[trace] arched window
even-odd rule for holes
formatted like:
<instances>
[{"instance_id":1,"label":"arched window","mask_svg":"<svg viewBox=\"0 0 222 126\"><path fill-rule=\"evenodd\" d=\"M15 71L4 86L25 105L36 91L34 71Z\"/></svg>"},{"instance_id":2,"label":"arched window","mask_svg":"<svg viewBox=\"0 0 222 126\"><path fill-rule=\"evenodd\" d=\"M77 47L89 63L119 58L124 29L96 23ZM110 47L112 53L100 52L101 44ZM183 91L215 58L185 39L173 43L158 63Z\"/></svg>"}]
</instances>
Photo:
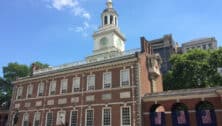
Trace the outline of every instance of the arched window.
<instances>
[{"instance_id":1,"label":"arched window","mask_svg":"<svg viewBox=\"0 0 222 126\"><path fill-rule=\"evenodd\" d=\"M196 106L196 112L197 126L217 126L216 119L215 110L214 112L214 107L210 102L206 101L203 101L199 102Z\"/></svg>"},{"instance_id":2,"label":"arched window","mask_svg":"<svg viewBox=\"0 0 222 126\"><path fill-rule=\"evenodd\" d=\"M110 24L113 24L113 15L111 15L110 18Z\"/></svg>"},{"instance_id":3,"label":"arched window","mask_svg":"<svg viewBox=\"0 0 222 126\"><path fill-rule=\"evenodd\" d=\"M189 126L190 124L189 120L189 116L188 109L186 105L182 103L175 103L172 107L171 112L172 110L172 120L173 126Z\"/></svg>"},{"instance_id":4,"label":"arched window","mask_svg":"<svg viewBox=\"0 0 222 126\"><path fill-rule=\"evenodd\" d=\"M152 106L150 110L150 120L151 126L164 126L166 125L165 118L165 110L164 106L163 106L159 104L156 104L152 105Z\"/></svg>"},{"instance_id":5,"label":"arched window","mask_svg":"<svg viewBox=\"0 0 222 126\"><path fill-rule=\"evenodd\" d=\"M105 16L104 19L104 24L107 25L108 21L107 16Z\"/></svg>"}]
</instances>

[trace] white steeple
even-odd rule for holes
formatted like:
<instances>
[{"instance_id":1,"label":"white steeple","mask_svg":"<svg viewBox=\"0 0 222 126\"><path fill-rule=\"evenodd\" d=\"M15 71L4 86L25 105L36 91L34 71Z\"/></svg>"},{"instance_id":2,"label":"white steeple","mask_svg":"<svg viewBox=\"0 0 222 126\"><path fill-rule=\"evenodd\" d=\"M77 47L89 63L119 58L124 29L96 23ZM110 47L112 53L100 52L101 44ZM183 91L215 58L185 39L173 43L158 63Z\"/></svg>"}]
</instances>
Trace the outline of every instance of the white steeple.
<instances>
[{"instance_id":1,"label":"white steeple","mask_svg":"<svg viewBox=\"0 0 222 126\"><path fill-rule=\"evenodd\" d=\"M107 5L101 15L101 27L93 34L94 40L94 46L93 55L88 57L87 56L87 61L90 62L98 61L99 60L108 59L120 54L124 52L125 48L125 39L124 35L120 32L120 30L118 26L118 15L117 11L113 8L112 4L112 0L107 0L106 5Z\"/></svg>"},{"instance_id":2,"label":"white steeple","mask_svg":"<svg viewBox=\"0 0 222 126\"><path fill-rule=\"evenodd\" d=\"M113 7L112 4L112 0L107 0L106 4L107 6L106 8L101 15L102 21L102 26L111 25L118 26L118 15L116 11Z\"/></svg>"}]
</instances>

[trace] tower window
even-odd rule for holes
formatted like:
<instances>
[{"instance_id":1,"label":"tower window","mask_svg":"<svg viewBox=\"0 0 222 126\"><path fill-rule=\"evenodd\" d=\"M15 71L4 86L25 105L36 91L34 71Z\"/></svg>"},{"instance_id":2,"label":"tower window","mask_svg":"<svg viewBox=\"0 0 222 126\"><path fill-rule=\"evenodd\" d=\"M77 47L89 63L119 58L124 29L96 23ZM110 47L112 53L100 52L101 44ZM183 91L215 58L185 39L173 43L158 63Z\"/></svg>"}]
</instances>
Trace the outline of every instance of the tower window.
<instances>
[{"instance_id":1,"label":"tower window","mask_svg":"<svg viewBox=\"0 0 222 126\"><path fill-rule=\"evenodd\" d=\"M115 23L117 26L117 18L115 16Z\"/></svg>"},{"instance_id":2,"label":"tower window","mask_svg":"<svg viewBox=\"0 0 222 126\"><path fill-rule=\"evenodd\" d=\"M113 15L111 15L110 18L110 24L113 24Z\"/></svg>"},{"instance_id":3,"label":"tower window","mask_svg":"<svg viewBox=\"0 0 222 126\"><path fill-rule=\"evenodd\" d=\"M108 19L107 21L107 16L105 16L104 19L104 24L107 25Z\"/></svg>"}]
</instances>

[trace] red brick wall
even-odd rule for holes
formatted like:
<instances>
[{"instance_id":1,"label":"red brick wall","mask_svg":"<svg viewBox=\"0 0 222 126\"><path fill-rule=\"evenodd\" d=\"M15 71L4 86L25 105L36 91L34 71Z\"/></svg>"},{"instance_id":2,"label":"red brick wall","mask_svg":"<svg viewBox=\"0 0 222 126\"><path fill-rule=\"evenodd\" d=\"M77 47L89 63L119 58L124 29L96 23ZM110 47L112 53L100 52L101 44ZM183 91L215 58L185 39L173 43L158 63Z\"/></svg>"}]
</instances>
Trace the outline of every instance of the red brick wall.
<instances>
[{"instance_id":1,"label":"red brick wall","mask_svg":"<svg viewBox=\"0 0 222 126\"><path fill-rule=\"evenodd\" d=\"M191 98L183 99L179 100L180 103L184 103L188 108L189 111L190 121L191 126L195 126L197 125L196 118L196 110L195 108L197 104L201 101L202 101L201 98L195 98L189 97ZM218 126L222 126L222 120L219 118L222 117L222 100L221 102L220 97L209 97L211 98L206 98L204 99L212 104L213 104L217 118L217 122ZM171 111L172 105L175 103L177 103L177 100L175 99L171 100L169 100L157 101L157 104L160 104L164 106L166 111L166 126L172 126L172 122ZM154 101L151 101L147 102L143 102L142 108L143 114L143 122L144 126L150 126L150 119L149 114L151 106L156 103Z\"/></svg>"},{"instance_id":2,"label":"red brick wall","mask_svg":"<svg viewBox=\"0 0 222 126\"><path fill-rule=\"evenodd\" d=\"M112 108L112 125L116 125L116 126L120 125L120 107L124 103L131 106L131 113L133 109L132 102L133 98L132 90L135 90L136 87L120 88L120 71L124 67L130 70L130 84L135 86L135 77L136 73L133 73L135 67L135 63L130 63L123 66L122 64L118 67L112 68L108 68L108 72L112 72L112 88L116 89L107 89L103 90L103 72L106 72L106 69L102 69L100 70L94 69L87 71L83 71L80 73L73 73L51 77L38 79L38 80L35 79L21 83L14 84L17 86L23 86L23 90L22 99L16 100L12 105L13 109L11 110L15 111L15 104L20 103L19 114L19 118L18 125L21 125L24 112L29 112L29 117L30 123L32 123L35 111L38 110L41 112L41 120L42 124L45 124L46 114L50 109L53 113L53 125L56 125L57 112L62 109L66 111L66 120L69 124L70 115L70 111L75 107L78 111L78 123L80 123L80 118L81 118L84 126L85 118L85 109L89 106L94 109L94 124L98 126L102 124L102 107L106 107L104 106L107 105ZM95 91L80 93L82 92L74 93L72 91L72 85L73 77L77 76L80 77L80 89L86 92L87 75L91 74L89 73L95 74L96 78L95 83ZM64 77L68 79L68 89L67 93L60 95L60 89L61 81ZM49 86L52 79L56 81L56 94L49 96ZM38 85L41 81L45 84L44 93L44 97L37 97ZM30 84L34 85L33 86L33 93L31 98L26 99L27 86ZM124 92L128 90L131 94L131 97L122 99L120 97L120 92ZM102 100L102 94L112 93L112 100ZM86 102L86 96L95 94L95 100L91 102ZM67 103L63 105L58 105L58 99L67 97ZM79 97L79 103L71 103L71 97ZM47 105L47 101L54 99L54 105ZM37 101L42 101L42 106L37 107L35 106ZM84 105L82 113L82 117L80 117L80 106ZM31 103L31 107L24 107L27 102ZM114 105L109 105L109 103L114 103L118 103ZM101 104L98 106L92 106L90 105ZM134 116L132 112L131 119ZM45 109L46 111L41 110Z\"/></svg>"},{"instance_id":3,"label":"red brick wall","mask_svg":"<svg viewBox=\"0 0 222 126\"><path fill-rule=\"evenodd\" d=\"M140 86L141 89L141 96L144 96L144 94L152 92L151 91L151 85L150 83L148 70L147 65L147 57L145 53L142 53L139 57L140 66L141 74L140 72L140 77L141 81L140 79L141 85L140 84L141 88Z\"/></svg>"}]
</instances>

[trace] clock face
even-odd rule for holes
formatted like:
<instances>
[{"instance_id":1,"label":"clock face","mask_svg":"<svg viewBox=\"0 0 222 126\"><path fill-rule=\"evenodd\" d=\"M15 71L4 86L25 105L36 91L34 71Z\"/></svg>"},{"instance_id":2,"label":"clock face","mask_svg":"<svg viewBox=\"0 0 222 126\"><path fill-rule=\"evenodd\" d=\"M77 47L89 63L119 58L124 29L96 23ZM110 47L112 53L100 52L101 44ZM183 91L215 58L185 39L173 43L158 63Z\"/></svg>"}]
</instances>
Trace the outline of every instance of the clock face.
<instances>
[{"instance_id":1,"label":"clock face","mask_svg":"<svg viewBox=\"0 0 222 126\"><path fill-rule=\"evenodd\" d=\"M108 39L106 37L102 37L104 38L100 39L100 44L103 48L104 47L108 44Z\"/></svg>"}]
</instances>

